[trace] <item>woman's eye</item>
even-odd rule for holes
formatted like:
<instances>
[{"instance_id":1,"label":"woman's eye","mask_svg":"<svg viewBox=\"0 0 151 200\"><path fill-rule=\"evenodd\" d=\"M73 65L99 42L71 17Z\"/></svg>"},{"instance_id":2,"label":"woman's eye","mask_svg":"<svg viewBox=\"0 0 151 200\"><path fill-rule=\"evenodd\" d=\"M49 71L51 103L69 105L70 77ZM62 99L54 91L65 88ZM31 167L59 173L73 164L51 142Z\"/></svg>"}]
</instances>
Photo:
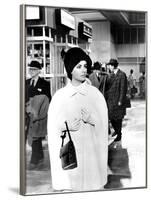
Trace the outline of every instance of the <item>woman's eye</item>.
<instances>
[{"instance_id":1,"label":"woman's eye","mask_svg":"<svg viewBox=\"0 0 151 200\"><path fill-rule=\"evenodd\" d=\"M81 67L81 65L77 65L77 68L80 69Z\"/></svg>"},{"instance_id":2,"label":"woman's eye","mask_svg":"<svg viewBox=\"0 0 151 200\"><path fill-rule=\"evenodd\" d=\"M80 64L75 67L78 69L83 68L81 67L87 68L87 64L82 65L84 64Z\"/></svg>"}]
</instances>

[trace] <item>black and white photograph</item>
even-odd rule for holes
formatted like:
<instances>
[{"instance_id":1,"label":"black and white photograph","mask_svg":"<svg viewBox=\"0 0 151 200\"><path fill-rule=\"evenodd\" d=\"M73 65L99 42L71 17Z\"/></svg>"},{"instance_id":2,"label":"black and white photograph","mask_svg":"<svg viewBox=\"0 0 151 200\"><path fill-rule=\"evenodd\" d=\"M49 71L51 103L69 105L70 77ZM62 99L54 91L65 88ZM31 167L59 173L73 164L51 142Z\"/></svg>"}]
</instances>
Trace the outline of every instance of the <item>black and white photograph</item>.
<instances>
[{"instance_id":1,"label":"black and white photograph","mask_svg":"<svg viewBox=\"0 0 151 200\"><path fill-rule=\"evenodd\" d=\"M97 192L130 189L147 188L147 182L147 72L147 12L143 10L127 10L96 8L91 9L86 7L66 7L35 5L25 5L20 5L20 37L21 41L20 52L21 67L20 78L21 119L20 123L20 194L25 195L58 194L88 192Z\"/></svg>"}]
</instances>

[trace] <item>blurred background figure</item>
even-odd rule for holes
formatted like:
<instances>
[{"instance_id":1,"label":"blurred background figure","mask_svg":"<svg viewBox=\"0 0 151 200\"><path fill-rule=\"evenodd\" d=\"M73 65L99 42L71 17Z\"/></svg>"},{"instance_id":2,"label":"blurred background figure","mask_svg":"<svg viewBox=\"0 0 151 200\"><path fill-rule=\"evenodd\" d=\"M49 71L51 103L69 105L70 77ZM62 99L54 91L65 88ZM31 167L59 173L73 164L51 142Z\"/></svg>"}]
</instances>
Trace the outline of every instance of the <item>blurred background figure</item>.
<instances>
[{"instance_id":1,"label":"blurred background figure","mask_svg":"<svg viewBox=\"0 0 151 200\"><path fill-rule=\"evenodd\" d=\"M141 76L139 78L139 87L140 93L139 94L140 98L145 99L145 72L142 72Z\"/></svg>"},{"instance_id":2,"label":"blurred background figure","mask_svg":"<svg viewBox=\"0 0 151 200\"><path fill-rule=\"evenodd\" d=\"M42 145L42 141L45 137L47 134L47 115L50 99L51 101L50 88L50 83L39 76L42 66L39 62L34 60L29 65L29 73L31 78L26 80L26 139L28 140L28 144L31 146L32 150L29 169L32 170L36 168L39 163L43 161L44 157L44 154Z\"/></svg>"},{"instance_id":3,"label":"blurred background figure","mask_svg":"<svg viewBox=\"0 0 151 200\"><path fill-rule=\"evenodd\" d=\"M133 74L134 72L132 68L130 71L130 73L128 77L128 94L129 94L131 99L133 99L134 98L136 93L137 93L137 88L135 86L135 80Z\"/></svg>"},{"instance_id":4,"label":"blurred background figure","mask_svg":"<svg viewBox=\"0 0 151 200\"><path fill-rule=\"evenodd\" d=\"M90 73L89 78L90 80L92 85L99 89L100 85L100 76L101 64L99 62L95 62L93 66L93 70L91 74Z\"/></svg>"},{"instance_id":5,"label":"blurred background figure","mask_svg":"<svg viewBox=\"0 0 151 200\"><path fill-rule=\"evenodd\" d=\"M107 64L103 64L101 65L100 76L100 84L99 89L101 93L102 91L102 93L106 99L107 84L106 83L108 76L106 65Z\"/></svg>"}]
</instances>

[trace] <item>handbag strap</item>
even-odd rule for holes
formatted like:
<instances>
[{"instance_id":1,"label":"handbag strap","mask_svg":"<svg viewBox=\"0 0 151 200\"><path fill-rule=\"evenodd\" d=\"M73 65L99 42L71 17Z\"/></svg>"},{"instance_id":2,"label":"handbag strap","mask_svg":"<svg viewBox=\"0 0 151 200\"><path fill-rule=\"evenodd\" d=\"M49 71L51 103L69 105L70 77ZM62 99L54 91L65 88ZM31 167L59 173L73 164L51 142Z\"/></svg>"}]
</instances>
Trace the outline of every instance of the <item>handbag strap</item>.
<instances>
[{"instance_id":1,"label":"handbag strap","mask_svg":"<svg viewBox=\"0 0 151 200\"><path fill-rule=\"evenodd\" d=\"M64 134L60 136L62 140L61 147L63 147L64 141L65 136L66 138L66 131L62 131L65 133Z\"/></svg>"},{"instance_id":2,"label":"handbag strap","mask_svg":"<svg viewBox=\"0 0 151 200\"><path fill-rule=\"evenodd\" d=\"M62 138L62 142L61 146L63 147L64 141L65 136L66 138L66 132L68 132L69 140L72 141L70 133L68 126L67 121L65 121L66 129L68 130L64 131L63 130L64 134L60 137Z\"/></svg>"},{"instance_id":3,"label":"handbag strap","mask_svg":"<svg viewBox=\"0 0 151 200\"><path fill-rule=\"evenodd\" d=\"M65 121L67 132L68 132L69 140L72 141L70 133L68 126L67 121Z\"/></svg>"}]
</instances>

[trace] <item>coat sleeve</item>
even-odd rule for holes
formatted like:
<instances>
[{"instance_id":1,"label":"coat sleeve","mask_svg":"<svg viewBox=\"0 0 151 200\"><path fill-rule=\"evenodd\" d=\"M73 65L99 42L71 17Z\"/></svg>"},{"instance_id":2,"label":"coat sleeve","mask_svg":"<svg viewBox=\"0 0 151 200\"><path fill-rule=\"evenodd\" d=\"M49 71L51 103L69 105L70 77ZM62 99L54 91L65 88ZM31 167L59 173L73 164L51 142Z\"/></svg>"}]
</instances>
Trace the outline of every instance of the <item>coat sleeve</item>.
<instances>
[{"instance_id":1,"label":"coat sleeve","mask_svg":"<svg viewBox=\"0 0 151 200\"><path fill-rule=\"evenodd\" d=\"M126 96L127 90L127 78L125 74L126 73L122 73L121 76L120 85L120 89L119 93L120 92L119 100L122 104L124 101Z\"/></svg>"},{"instance_id":2,"label":"coat sleeve","mask_svg":"<svg viewBox=\"0 0 151 200\"><path fill-rule=\"evenodd\" d=\"M49 100L47 96L45 95L37 95L36 97L35 95L31 101L31 106L33 111L32 115L33 113L33 122L35 122L45 118L47 116L49 104Z\"/></svg>"},{"instance_id":3,"label":"coat sleeve","mask_svg":"<svg viewBox=\"0 0 151 200\"><path fill-rule=\"evenodd\" d=\"M48 98L50 103L51 99L50 86L50 82L43 80L42 84L43 86L42 90L43 88L43 92Z\"/></svg>"}]
</instances>

